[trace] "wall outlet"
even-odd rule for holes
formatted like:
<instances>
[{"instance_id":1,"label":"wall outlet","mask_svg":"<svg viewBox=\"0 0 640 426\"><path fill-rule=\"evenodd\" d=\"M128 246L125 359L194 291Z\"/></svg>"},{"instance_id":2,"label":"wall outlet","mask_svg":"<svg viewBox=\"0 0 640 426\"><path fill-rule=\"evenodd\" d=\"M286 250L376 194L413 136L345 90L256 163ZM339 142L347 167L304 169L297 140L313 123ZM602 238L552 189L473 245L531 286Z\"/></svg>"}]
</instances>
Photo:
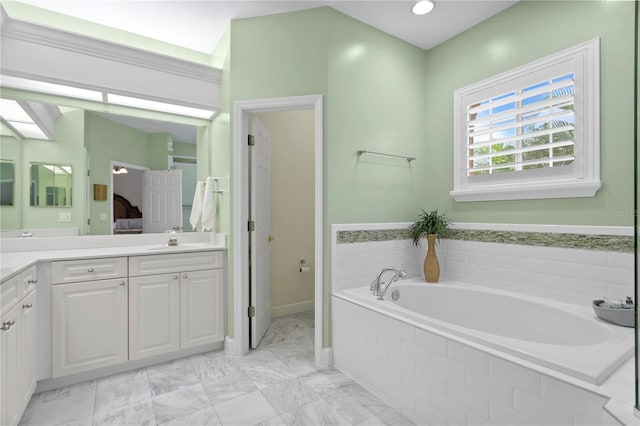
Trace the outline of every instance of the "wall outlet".
<instances>
[{"instance_id":1,"label":"wall outlet","mask_svg":"<svg viewBox=\"0 0 640 426\"><path fill-rule=\"evenodd\" d=\"M71 213L69 212L59 212L59 222L70 222L71 220Z\"/></svg>"},{"instance_id":2,"label":"wall outlet","mask_svg":"<svg viewBox=\"0 0 640 426\"><path fill-rule=\"evenodd\" d=\"M102 221L106 221L108 220L107 215L107 213L100 213L100 220Z\"/></svg>"}]
</instances>

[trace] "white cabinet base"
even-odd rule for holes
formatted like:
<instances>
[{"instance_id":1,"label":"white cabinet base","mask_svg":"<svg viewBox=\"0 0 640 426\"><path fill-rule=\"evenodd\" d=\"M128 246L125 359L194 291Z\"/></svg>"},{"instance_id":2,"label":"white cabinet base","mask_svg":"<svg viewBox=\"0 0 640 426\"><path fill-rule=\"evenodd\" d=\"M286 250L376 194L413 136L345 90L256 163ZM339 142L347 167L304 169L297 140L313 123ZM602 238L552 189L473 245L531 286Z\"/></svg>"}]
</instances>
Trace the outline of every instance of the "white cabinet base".
<instances>
[{"instance_id":1,"label":"white cabinet base","mask_svg":"<svg viewBox=\"0 0 640 426\"><path fill-rule=\"evenodd\" d=\"M128 361L127 324L127 290L126 279L114 279L68 284L52 285L52 376L57 377Z\"/></svg>"}]
</instances>

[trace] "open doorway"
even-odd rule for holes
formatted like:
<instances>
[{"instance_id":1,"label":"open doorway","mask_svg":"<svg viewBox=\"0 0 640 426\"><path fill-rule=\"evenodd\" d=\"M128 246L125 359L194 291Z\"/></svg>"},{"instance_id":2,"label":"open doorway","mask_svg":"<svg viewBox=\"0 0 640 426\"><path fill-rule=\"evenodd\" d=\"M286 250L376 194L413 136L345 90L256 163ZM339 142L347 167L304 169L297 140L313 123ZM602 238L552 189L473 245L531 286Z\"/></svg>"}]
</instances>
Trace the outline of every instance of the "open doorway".
<instances>
[{"instance_id":1,"label":"open doorway","mask_svg":"<svg viewBox=\"0 0 640 426\"><path fill-rule=\"evenodd\" d=\"M309 109L313 110L314 122L313 201L313 235L314 246L313 251L312 270L314 294L313 302L314 308L314 325L315 364L321 366L328 366L331 362L329 349L322 348L323 336L323 218L323 141L322 96L318 95L269 99L234 102L234 154L235 162L233 187L234 195L233 257L234 293L234 332L232 337L227 336L224 349L231 354L246 354L249 349L249 317L246 312L251 312L249 287L252 270L250 270L250 219L250 184L247 172L250 160L248 138L251 119L254 115L275 112Z\"/></svg>"},{"instance_id":2,"label":"open doorway","mask_svg":"<svg viewBox=\"0 0 640 426\"><path fill-rule=\"evenodd\" d=\"M313 318L314 302L313 258L315 245L314 232L314 112L311 108L303 110L271 112L252 115L249 122L254 144L250 149L249 174L251 219L256 224L250 240L250 252L256 254L250 265L250 304L256 307L256 315L250 319L250 339L252 348L278 340L296 338L314 331L308 327L297 327L285 318L293 319L292 315L303 314L300 318ZM270 326L272 317L275 322Z\"/></svg>"},{"instance_id":3,"label":"open doorway","mask_svg":"<svg viewBox=\"0 0 640 426\"><path fill-rule=\"evenodd\" d=\"M112 173L111 198L112 207L111 212L112 234L141 234L143 231L142 214L143 192L142 193L144 173L148 168L132 164L120 162L112 161L111 166Z\"/></svg>"}]
</instances>

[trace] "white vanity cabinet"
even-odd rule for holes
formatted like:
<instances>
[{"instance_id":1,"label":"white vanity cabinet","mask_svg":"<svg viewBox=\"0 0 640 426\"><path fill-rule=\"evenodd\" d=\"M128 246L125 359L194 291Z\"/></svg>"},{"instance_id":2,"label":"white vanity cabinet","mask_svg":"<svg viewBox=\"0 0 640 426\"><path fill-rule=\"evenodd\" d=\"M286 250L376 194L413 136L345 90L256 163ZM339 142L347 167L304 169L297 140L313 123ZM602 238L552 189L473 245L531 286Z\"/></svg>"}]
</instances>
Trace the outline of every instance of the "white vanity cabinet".
<instances>
[{"instance_id":1,"label":"white vanity cabinet","mask_svg":"<svg viewBox=\"0 0 640 426\"><path fill-rule=\"evenodd\" d=\"M52 262L52 376L57 377L125 362L128 358L128 298L127 257L116 258L94 259ZM99 279L84 281L88 276L98 278L111 277L111 279Z\"/></svg>"},{"instance_id":2,"label":"white vanity cabinet","mask_svg":"<svg viewBox=\"0 0 640 426\"><path fill-rule=\"evenodd\" d=\"M130 277L129 300L129 359L133 360L164 353L179 350L180 346L180 328L179 301L180 287L179 276L177 273L136 277Z\"/></svg>"},{"instance_id":3,"label":"white vanity cabinet","mask_svg":"<svg viewBox=\"0 0 640 426\"><path fill-rule=\"evenodd\" d=\"M37 325L36 316L36 278L35 267L31 267L15 277L1 284L2 302L0 308L0 425L13 425L17 424L35 389L36 383Z\"/></svg>"},{"instance_id":4,"label":"white vanity cabinet","mask_svg":"<svg viewBox=\"0 0 640 426\"><path fill-rule=\"evenodd\" d=\"M132 360L221 341L224 339L223 316L223 253L219 251L154 255L150 256L135 256L129 258L130 287L129 320L129 356Z\"/></svg>"}]
</instances>

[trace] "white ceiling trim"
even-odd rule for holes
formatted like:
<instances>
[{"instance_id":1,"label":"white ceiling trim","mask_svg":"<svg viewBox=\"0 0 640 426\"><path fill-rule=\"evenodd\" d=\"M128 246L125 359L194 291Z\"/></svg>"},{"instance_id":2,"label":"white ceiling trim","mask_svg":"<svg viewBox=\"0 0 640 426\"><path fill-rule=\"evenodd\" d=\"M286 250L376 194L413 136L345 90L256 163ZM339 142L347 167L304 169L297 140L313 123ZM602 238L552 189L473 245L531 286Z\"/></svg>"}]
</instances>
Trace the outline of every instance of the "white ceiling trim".
<instances>
[{"instance_id":1,"label":"white ceiling trim","mask_svg":"<svg viewBox=\"0 0 640 426\"><path fill-rule=\"evenodd\" d=\"M191 62L128 46L122 45L38 25L13 19L11 19L2 8L2 38L7 37L39 44L114 61L136 66L170 73L194 79L220 84L222 76L222 70L207 65Z\"/></svg>"}]
</instances>

